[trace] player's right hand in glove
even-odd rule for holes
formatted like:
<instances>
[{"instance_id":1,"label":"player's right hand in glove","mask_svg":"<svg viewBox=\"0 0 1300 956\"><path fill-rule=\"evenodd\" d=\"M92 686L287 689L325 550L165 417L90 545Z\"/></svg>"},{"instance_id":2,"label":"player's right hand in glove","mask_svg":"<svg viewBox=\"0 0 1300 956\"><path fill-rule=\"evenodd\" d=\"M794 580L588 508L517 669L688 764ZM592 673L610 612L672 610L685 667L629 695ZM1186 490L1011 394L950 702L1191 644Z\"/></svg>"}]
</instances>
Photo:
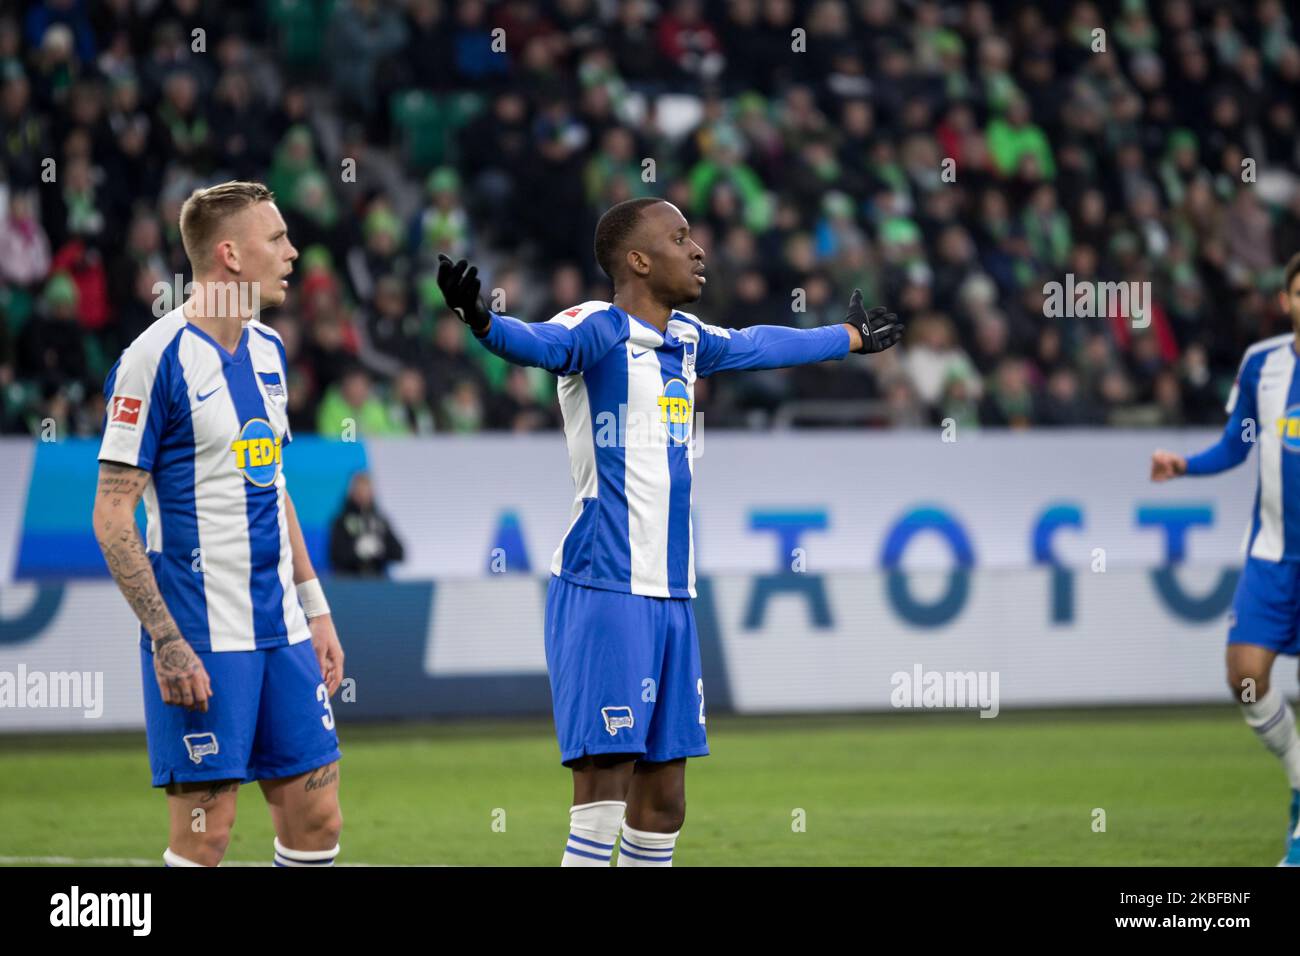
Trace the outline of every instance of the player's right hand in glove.
<instances>
[{"instance_id":1,"label":"player's right hand in glove","mask_svg":"<svg viewBox=\"0 0 1300 956\"><path fill-rule=\"evenodd\" d=\"M477 336L481 337L486 334L490 325L491 316L480 294L481 285L476 266L471 266L465 258L453 263L449 257L440 253L436 281L449 308L455 311Z\"/></svg>"},{"instance_id":2,"label":"player's right hand in glove","mask_svg":"<svg viewBox=\"0 0 1300 956\"><path fill-rule=\"evenodd\" d=\"M856 288L850 300L849 309L843 321L856 329L861 339L861 347L853 350L861 355L881 352L896 344L902 337L903 325L898 316L883 307L876 307L868 312L864 309L861 290Z\"/></svg>"}]
</instances>

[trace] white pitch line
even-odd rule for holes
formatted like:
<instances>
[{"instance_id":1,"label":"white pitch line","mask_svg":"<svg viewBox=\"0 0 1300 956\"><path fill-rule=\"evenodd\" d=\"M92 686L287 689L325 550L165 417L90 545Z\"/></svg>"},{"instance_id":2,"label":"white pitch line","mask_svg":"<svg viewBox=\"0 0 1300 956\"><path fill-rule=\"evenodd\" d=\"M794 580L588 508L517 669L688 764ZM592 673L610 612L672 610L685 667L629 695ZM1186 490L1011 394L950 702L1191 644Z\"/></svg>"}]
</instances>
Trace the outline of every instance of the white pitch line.
<instances>
[{"instance_id":1,"label":"white pitch line","mask_svg":"<svg viewBox=\"0 0 1300 956\"><path fill-rule=\"evenodd\" d=\"M157 859L127 858L77 858L61 856L0 856L0 866L112 866L135 867L163 867L161 853ZM221 867L270 867L274 865L269 861L223 861ZM409 866L408 865L347 862L335 865L351 867ZM440 864L427 864L432 867Z\"/></svg>"}]
</instances>

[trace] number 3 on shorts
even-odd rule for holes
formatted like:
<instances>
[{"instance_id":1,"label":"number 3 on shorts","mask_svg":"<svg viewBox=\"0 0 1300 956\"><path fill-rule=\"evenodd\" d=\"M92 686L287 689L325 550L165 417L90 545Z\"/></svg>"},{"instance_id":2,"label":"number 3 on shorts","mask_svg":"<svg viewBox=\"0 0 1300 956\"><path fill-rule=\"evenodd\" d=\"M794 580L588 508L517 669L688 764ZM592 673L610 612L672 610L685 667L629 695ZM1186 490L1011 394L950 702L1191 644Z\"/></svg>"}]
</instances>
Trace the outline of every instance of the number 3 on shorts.
<instances>
[{"instance_id":1,"label":"number 3 on shorts","mask_svg":"<svg viewBox=\"0 0 1300 956\"><path fill-rule=\"evenodd\" d=\"M327 689L325 683L320 683L317 688L316 693L316 699L322 702L324 707L325 713L321 718L323 726L328 730L333 730L335 724L331 706Z\"/></svg>"}]
</instances>

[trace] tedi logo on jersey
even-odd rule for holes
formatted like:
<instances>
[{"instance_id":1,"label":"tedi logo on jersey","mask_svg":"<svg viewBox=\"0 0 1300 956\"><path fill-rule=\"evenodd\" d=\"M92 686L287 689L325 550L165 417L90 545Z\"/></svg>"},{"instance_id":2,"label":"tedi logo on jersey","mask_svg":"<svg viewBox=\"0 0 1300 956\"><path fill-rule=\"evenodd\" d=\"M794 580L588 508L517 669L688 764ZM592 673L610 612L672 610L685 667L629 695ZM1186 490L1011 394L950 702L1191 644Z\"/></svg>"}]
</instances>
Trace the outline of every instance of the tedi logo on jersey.
<instances>
[{"instance_id":1,"label":"tedi logo on jersey","mask_svg":"<svg viewBox=\"0 0 1300 956\"><path fill-rule=\"evenodd\" d=\"M251 484L266 488L275 482L281 466L281 439L267 420L254 418L248 421L242 428L239 439L231 444L235 466Z\"/></svg>"},{"instance_id":2,"label":"tedi logo on jersey","mask_svg":"<svg viewBox=\"0 0 1300 956\"><path fill-rule=\"evenodd\" d=\"M1292 452L1300 452L1300 404L1287 408L1284 414L1276 420L1277 433L1285 449Z\"/></svg>"},{"instance_id":3,"label":"tedi logo on jersey","mask_svg":"<svg viewBox=\"0 0 1300 956\"><path fill-rule=\"evenodd\" d=\"M664 383L663 392L658 400L661 421L664 425L670 439L679 444L685 444L689 439L692 405L686 383L680 379L673 378Z\"/></svg>"}]
</instances>

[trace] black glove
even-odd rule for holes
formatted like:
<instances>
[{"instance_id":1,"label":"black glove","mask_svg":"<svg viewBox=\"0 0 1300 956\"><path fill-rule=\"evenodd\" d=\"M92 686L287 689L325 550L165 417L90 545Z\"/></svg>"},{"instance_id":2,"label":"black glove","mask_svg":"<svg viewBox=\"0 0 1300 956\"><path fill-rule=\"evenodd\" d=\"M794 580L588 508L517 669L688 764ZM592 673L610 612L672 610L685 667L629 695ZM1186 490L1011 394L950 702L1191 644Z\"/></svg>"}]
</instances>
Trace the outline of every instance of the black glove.
<instances>
[{"instance_id":1,"label":"black glove","mask_svg":"<svg viewBox=\"0 0 1300 956\"><path fill-rule=\"evenodd\" d=\"M467 260L462 259L453 264L447 256L440 254L436 280L448 307L455 311L477 336L485 335L490 323L490 314L480 294L481 283L477 273L477 267L469 265Z\"/></svg>"},{"instance_id":2,"label":"black glove","mask_svg":"<svg viewBox=\"0 0 1300 956\"><path fill-rule=\"evenodd\" d=\"M902 338L903 326L897 315L887 311L886 307L875 307L867 313L864 309L861 290L855 289L850 301L849 310L843 320L857 328L861 336L863 347L854 351L860 354L877 353L892 347Z\"/></svg>"}]
</instances>

